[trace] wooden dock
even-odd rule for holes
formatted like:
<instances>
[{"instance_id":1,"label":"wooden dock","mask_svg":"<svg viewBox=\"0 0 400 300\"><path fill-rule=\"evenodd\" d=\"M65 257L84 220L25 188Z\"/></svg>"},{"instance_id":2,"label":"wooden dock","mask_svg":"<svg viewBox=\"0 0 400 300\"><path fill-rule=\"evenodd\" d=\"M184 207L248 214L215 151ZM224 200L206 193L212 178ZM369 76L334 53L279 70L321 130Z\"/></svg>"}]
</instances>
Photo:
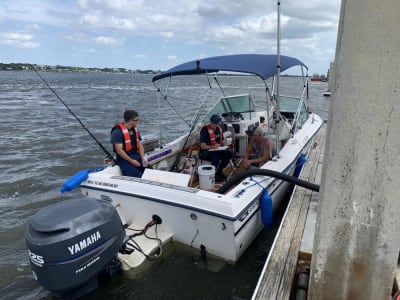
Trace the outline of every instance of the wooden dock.
<instances>
[{"instance_id":1,"label":"wooden dock","mask_svg":"<svg viewBox=\"0 0 400 300\"><path fill-rule=\"evenodd\" d=\"M299 274L308 274L311 257L314 235L317 206L319 198L319 193L313 192L302 187L296 186L294 190L273 245L271 249L255 290L252 299L288 299L295 298L296 288ZM324 147L326 126L324 124L313 140L313 145L306 162L300 175L300 178L313 183L320 184L323 159L323 151Z\"/></svg>"}]
</instances>

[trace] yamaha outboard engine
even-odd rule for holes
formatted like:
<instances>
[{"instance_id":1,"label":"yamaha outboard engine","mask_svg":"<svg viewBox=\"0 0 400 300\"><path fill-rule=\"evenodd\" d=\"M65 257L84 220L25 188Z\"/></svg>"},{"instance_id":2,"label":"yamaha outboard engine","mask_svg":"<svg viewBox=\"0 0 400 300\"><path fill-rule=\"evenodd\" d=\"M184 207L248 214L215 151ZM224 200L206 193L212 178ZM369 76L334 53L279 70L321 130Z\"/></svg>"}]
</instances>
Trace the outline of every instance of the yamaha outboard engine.
<instances>
[{"instance_id":1,"label":"yamaha outboard engine","mask_svg":"<svg viewBox=\"0 0 400 300\"><path fill-rule=\"evenodd\" d=\"M125 233L122 223L116 210L109 202L101 200L88 198L78 198L56 203L37 212L33 217L26 231L26 239L32 271L35 278L43 287L61 297L72 298L78 297L97 287L98 277L103 271L112 269L114 264L121 264L117 258L117 254L123 243Z\"/></svg>"}]
</instances>

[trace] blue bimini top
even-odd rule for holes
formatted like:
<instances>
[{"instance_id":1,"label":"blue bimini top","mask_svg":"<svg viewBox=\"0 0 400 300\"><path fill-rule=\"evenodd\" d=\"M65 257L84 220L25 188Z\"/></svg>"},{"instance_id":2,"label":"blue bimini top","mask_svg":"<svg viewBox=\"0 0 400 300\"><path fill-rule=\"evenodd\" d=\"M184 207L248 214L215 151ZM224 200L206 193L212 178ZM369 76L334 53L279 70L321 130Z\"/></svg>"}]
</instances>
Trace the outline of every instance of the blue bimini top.
<instances>
[{"instance_id":1,"label":"blue bimini top","mask_svg":"<svg viewBox=\"0 0 400 300\"><path fill-rule=\"evenodd\" d=\"M254 74L265 80L277 74L277 55L255 54L239 54L235 55L218 56L195 60L178 65L153 77L151 82L154 82L163 78L182 75L193 75L207 73L214 73L220 71L236 72L243 73ZM282 72L294 66L302 66L308 69L306 65L296 58L280 55L280 71Z\"/></svg>"}]
</instances>

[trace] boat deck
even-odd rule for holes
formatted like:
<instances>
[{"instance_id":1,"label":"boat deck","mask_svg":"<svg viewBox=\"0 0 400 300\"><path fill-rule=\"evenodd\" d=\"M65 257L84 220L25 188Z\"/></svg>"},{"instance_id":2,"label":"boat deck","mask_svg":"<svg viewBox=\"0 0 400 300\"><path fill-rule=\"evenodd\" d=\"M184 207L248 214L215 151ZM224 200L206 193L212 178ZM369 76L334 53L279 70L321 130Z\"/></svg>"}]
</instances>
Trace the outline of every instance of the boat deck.
<instances>
[{"instance_id":1,"label":"boat deck","mask_svg":"<svg viewBox=\"0 0 400 300\"><path fill-rule=\"evenodd\" d=\"M234 176L243 172L246 170L243 166L242 164L242 160L239 156L235 161L236 167L233 163L228 165L224 170L224 175L227 176L227 180L228 180ZM200 188L199 176L196 171L193 175L193 177L190 181L189 186L195 188ZM214 188L210 189L210 191L215 191L217 190L224 185L225 182L215 182Z\"/></svg>"},{"instance_id":2,"label":"boat deck","mask_svg":"<svg viewBox=\"0 0 400 300\"><path fill-rule=\"evenodd\" d=\"M310 264L315 229L316 209L319 198L319 193L300 187L296 186L294 190L286 212L275 240L261 274L256 288L253 295L252 299L291 299L291 292L296 293L296 290L291 288L301 282L296 275L308 273ZM315 137L313 143L314 145L299 178L319 185L321 177L326 126L324 124Z\"/></svg>"}]
</instances>

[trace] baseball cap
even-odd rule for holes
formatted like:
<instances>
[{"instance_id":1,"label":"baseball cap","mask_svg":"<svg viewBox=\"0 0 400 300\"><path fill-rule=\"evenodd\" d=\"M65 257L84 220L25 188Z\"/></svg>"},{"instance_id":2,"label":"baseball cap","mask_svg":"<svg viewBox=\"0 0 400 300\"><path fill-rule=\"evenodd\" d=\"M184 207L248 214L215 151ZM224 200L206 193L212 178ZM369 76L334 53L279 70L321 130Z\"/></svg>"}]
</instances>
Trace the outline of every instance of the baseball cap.
<instances>
[{"instance_id":1,"label":"baseball cap","mask_svg":"<svg viewBox=\"0 0 400 300\"><path fill-rule=\"evenodd\" d=\"M220 124L221 122L221 118L220 116L215 114L216 115L212 115L210 119L210 122L214 124Z\"/></svg>"}]
</instances>

